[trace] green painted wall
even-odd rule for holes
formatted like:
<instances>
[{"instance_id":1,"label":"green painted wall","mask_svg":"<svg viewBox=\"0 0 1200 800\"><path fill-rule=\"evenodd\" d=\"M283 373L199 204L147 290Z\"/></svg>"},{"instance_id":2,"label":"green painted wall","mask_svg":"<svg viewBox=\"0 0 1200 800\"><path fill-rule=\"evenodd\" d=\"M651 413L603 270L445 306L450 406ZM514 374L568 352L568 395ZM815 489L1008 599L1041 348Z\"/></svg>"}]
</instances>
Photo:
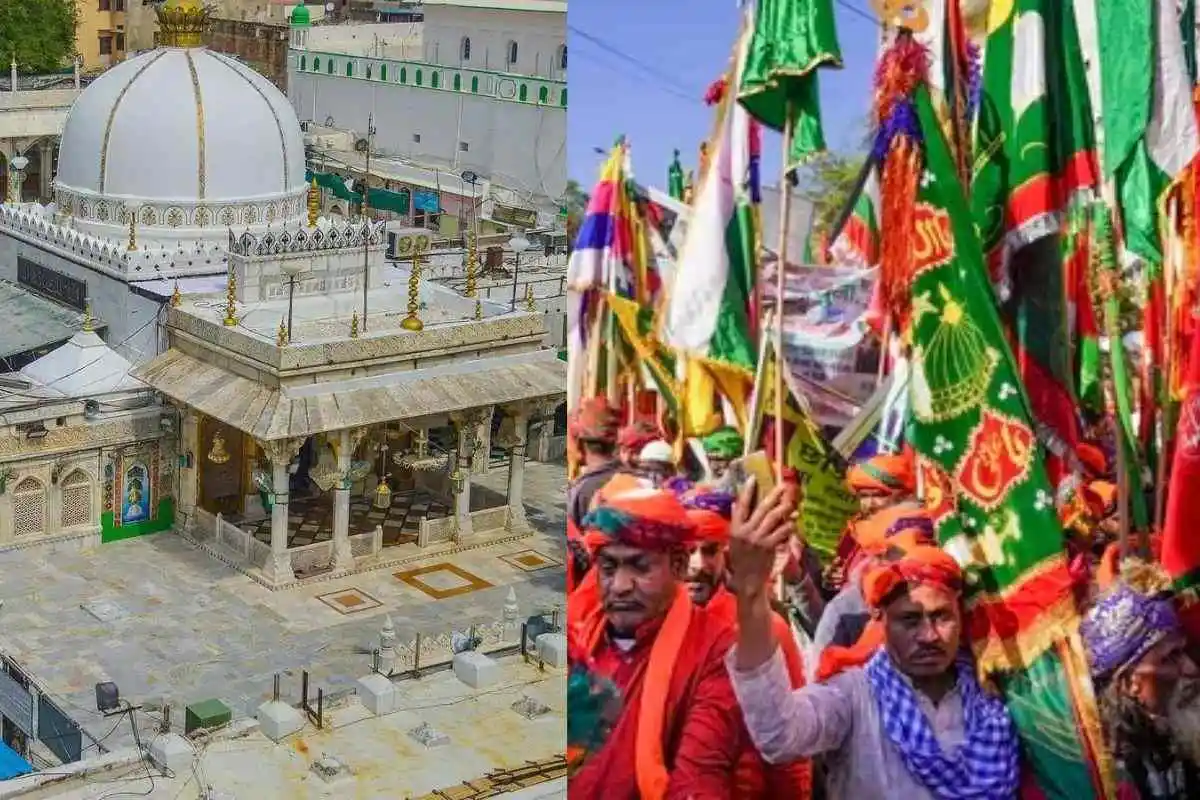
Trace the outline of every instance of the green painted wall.
<instances>
[{"instance_id":1,"label":"green painted wall","mask_svg":"<svg viewBox=\"0 0 1200 800\"><path fill-rule=\"evenodd\" d=\"M115 526L113 512L106 512L101 515L102 533L102 543L107 543L170 529L174 525L175 511L173 498L164 498L159 500L156 517L139 523Z\"/></svg>"}]
</instances>

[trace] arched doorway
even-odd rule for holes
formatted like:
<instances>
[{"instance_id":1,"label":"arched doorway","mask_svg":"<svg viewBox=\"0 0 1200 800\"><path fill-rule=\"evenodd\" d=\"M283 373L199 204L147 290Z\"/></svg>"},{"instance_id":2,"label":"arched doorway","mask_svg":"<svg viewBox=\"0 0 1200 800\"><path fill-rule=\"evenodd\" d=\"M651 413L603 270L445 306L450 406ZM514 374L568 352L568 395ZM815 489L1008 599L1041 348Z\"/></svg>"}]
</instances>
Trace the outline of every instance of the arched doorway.
<instances>
[{"instance_id":1,"label":"arched doorway","mask_svg":"<svg viewBox=\"0 0 1200 800\"><path fill-rule=\"evenodd\" d=\"M42 149L41 144L35 144L26 148L22 154L29 160L22 174L22 183L20 198L22 202L39 202L43 199L40 195L41 181L43 168Z\"/></svg>"}]
</instances>

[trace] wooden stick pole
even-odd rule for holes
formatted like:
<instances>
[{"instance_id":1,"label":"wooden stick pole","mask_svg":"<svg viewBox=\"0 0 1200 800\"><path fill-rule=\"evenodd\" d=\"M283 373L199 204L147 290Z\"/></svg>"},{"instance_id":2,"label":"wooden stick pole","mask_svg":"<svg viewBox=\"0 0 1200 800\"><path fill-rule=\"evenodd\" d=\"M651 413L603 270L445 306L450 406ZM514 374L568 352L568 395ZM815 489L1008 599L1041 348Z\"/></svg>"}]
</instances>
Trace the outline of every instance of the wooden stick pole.
<instances>
[{"instance_id":1,"label":"wooden stick pole","mask_svg":"<svg viewBox=\"0 0 1200 800\"><path fill-rule=\"evenodd\" d=\"M1162 344L1163 358L1159 373L1164 391L1159 394L1162 400L1159 418L1160 435L1155 474L1155 488L1154 529L1161 532L1165 517L1168 460L1171 431L1171 410L1170 389L1172 366L1173 315L1170 308L1174 291L1176 271L1181 268L1183 256L1182 249L1180 199L1177 193L1171 200L1163 237L1166 248L1166 261L1163 278L1164 284L1164 312L1166 318Z\"/></svg>"},{"instance_id":2,"label":"wooden stick pole","mask_svg":"<svg viewBox=\"0 0 1200 800\"><path fill-rule=\"evenodd\" d=\"M777 480L782 483L784 462L784 434L783 430L785 397L783 329L784 323L785 281L788 253L792 192L788 177L788 168L794 136L794 124L792 104L788 102L786 110L782 149L781 194L776 272L775 300L775 316L773 323L775 376L774 381L774 408L775 424L774 437Z\"/></svg>"}]
</instances>

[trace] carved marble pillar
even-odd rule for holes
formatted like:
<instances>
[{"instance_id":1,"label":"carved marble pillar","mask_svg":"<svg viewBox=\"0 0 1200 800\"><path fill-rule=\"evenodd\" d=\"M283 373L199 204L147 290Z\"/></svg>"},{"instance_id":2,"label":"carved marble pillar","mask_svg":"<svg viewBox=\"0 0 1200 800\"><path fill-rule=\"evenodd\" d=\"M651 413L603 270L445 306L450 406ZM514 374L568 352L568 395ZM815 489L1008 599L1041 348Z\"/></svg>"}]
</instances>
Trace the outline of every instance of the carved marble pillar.
<instances>
[{"instance_id":1,"label":"carved marble pillar","mask_svg":"<svg viewBox=\"0 0 1200 800\"><path fill-rule=\"evenodd\" d=\"M355 565L349 541L350 496L351 484L350 473L354 452L366 432L365 428L338 431L336 439L337 470L340 476L334 491L333 526L333 556L332 569L336 571L350 569Z\"/></svg>"},{"instance_id":2,"label":"carved marble pillar","mask_svg":"<svg viewBox=\"0 0 1200 800\"><path fill-rule=\"evenodd\" d=\"M299 438L259 443L271 464L273 494L271 516L271 553L263 569L264 575L275 584L286 583L296 580L288 547L290 463L300 450L304 440Z\"/></svg>"},{"instance_id":3,"label":"carved marble pillar","mask_svg":"<svg viewBox=\"0 0 1200 800\"><path fill-rule=\"evenodd\" d=\"M531 409L527 404L518 404L504 408L507 418L502 424L498 443L510 451L507 493L508 514L505 527L511 532L523 530L528 527L523 501L523 492L528 431Z\"/></svg>"},{"instance_id":4,"label":"carved marble pillar","mask_svg":"<svg viewBox=\"0 0 1200 800\"><path fill-rule=\"evenodd\" d=\"M558 406L562 404L560 398L540 400L533 404L533 417L537 422L537 440L531 453L527 452L527 456L540 461L551 461L551 442L554 432L555 417Z\"/></svg>"},{"instance_id":5,"label":"carved marble pillar","mask_svg":"<svg viewBox=\"0 0 1200 800\"><path fill-rule=\"evenodd\" d=\"M12 496L12 490L15 483L15 471L10 467L0 465L0 544L6 544L12 542L14 535L14 526Z\"/></svg>"},{"instance_id":6,"label":"carved marble pillar","mask_svg":"<svg viewBox=\"0 0 1200 800\"><path fill-rule=\"evenodd\" d=\"M53 155L54 143L44 140L39 145L39 161L40 165L39 178L39 193L38 202L47 203L51 194L50 189L53 176Z\"/></svg>"},{"instance_id":7,"label":"carved marble pillar","mask_svg":"<svg viewBox=\"0 0 1200 800\"><path fill-rule=\"evenodd\" d=\"M478 428L490 414L491 408L476 408L450 415L456 429L458 438L455 466L451 481L454 493L456 526L455 541L459 541L473 533L470 498L472 463L478 439Z\"/></svg>"},{"instance_id":8,"label":"carved marble pillar","mask_svg":"<svg viewBox=\"0 0 1200 800\"><path fill-rule=\"evenodd\" d=\"M184 457L184 464L179 470L179 509L182 514L188 516L194 513L198 498L198 470L195 466L203 455L199 451L199 415L189 407L181 410L181 453Z\"/></svg>"}]
</instances>

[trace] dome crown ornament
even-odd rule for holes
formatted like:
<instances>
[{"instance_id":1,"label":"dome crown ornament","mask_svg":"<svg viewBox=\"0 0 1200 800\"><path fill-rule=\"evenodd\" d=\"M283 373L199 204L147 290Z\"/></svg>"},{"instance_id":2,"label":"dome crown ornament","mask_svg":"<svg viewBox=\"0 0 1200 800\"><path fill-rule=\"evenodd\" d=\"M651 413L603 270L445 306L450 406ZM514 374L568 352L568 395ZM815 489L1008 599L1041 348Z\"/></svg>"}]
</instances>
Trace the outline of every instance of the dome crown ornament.
<instances>
[{"instance_id":1,"label":"dome crown ornament","mask_svg":"<svg viewBox=\"0 0 1200 800\"><path fill-rule=\"evenodd\" d=\"M203 35L207 28L214 10L213 6L204 4L198 0L167 0L156 8L160 34L159 40L160 46L188 48L200 47L203 43Z\"/></svg>"}]
</instances>

